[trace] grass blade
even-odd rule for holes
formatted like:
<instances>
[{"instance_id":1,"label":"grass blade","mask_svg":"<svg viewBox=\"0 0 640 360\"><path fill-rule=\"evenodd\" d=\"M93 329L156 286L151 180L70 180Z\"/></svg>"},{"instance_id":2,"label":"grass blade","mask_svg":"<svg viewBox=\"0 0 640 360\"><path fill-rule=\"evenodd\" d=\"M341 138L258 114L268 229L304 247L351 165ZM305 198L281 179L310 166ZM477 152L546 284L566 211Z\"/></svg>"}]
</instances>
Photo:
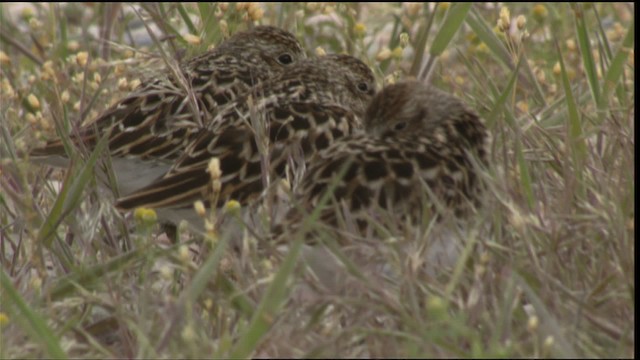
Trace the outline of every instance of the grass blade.
<instances>
[{"instance_id":1,"label":"grass blade","mask_svg":"<svg viewBox=\"0 0 640 360\"><path fill-rule=\"evenodd\" d=\"M140 248L112 259L106 263L100 264L87 268L82 271L77 271L58 279L54 285L47 292L46 297L56 300L63 298L70 294L76 287L91 288L96 281L103 279L105 275L119 271L128 264L143 257L150 258L155 255L149 253L149 249L145 248Z\"/></svg>"},{"instance_id":2,"label":"grass blade","mask_svg":"<svg viewBox=\"0 0 640 360\"><path fill-rule=\"evenodd\" d=\"M247 328L242 334L231 352L231 358L247 358L252 352L258 344L260 340L268 330L272 322L276 311L287 295L287 288L286 284L287 280L292 273L296 264L310 227L317 221L323 208L331 198L334 191L339 182L346 173L351 164L350 162L346 162L332 180L312 213L304 219L301 227L297 232L296 237L289 249L289 251L270 285L267 289Z\"/></svg>"},{"instance_id":3,"label":"grass blade","mask_svg":"<svg viewBox=\"0 0 640 360\"><path fill-rule=\"evenodd\" d=\"M499 61L506 65L511 64L511 57L507 49L502 42L484 20L480 14L474 9L472 9L470 15L466 17L466 22L472 29L478 38L487 45L492 54L494 54Z\"/></svg>"},{"instance_id":4,"label":"grass blade","mask_svg":"<svg viewBox=\"0 0 640 360\"><path fill-rule=\"evenodd\" d=\"M582 131L582 125L578 109L567 72L559 45L556 42L556 47L558 54L559 63L561 67L561 79L565 93L565 97L568 115L566 124L567 130L566 147L571 154L573 165L572 175L575 175L579 188L583 188L583 183L582 179L583 175L583 164L587 153L586 146ZM573 193L574 187L567 181L568 193Z\"/></svg>"},{"instance_id":5,"label":"grass blade","mask_svg":"<svg viewBox=\"0 0 640 360\"><path fill-rule=\"evenodd\" d=\"M533 191L533 187L528 164L524 157L524 153L522 149L521 132L516 123L511 111L504 106L513 91L519 71L521 65L524 59L522 59L516 66L507 85L496 102L493 109L486 117L487 123L492 125L500 112L504 112L505 119L512 128L516 134L515 147L516 159L519 170L520 178L520 185L524 192L528 207L532 208L535 202Z\"/></svg>"},{"instance_id":6,"label":"grass blade","mask_svg":"<svg viewBox=\"0 0 640 360\"><path fill-rule=\"evenodd\" d=\"M462 24L465 20L470 9L473 4L471 3L452 3L443 22L443 23L435 37L431 46L430 51L430 56L440 56L448 46L453 37L458 31Z\"/></svg>"},{"instance_id":7,"label":"grass blade","mask_svg":"<svg viewBox=\"0 0 640 360\"><path fill-rule=\"evenodd\" d=\"M66 214L76 207L87 184L91 180L98 157L103 151L106 146L108 141L108 137L103 137L98 143L89 158L83 165L79 172L79 176L68 176L65 181L63 188L54 205L51 212L43 224L38 233L38 243L44 244L47 248L51 247L53 237L58 225Z\"/></svg>"},{"instance_id":8,"label":"grass blade","mask_svg":"<svg viewBox=\"0 0 640 360\"><path fill-rule=\"evenodd\" d=\"M466 22L472 29L476 35L482 42L486 44L491 53L496 56L497 59L512 70L515 69L515 65L509 52L500 39L496 35L493 30L483 19L482 15L479 14L476 9L471 9L471 13L466 18ZM528 86L532 83L531 87L535 90L534 95L540 104L545 104L546 101L541 88L527 61L522 64L526 72L527 77L522 77L523 81L526 80Z\"/></svg>"},{"instance_id":9,"label":"grass blade","mask_svg":"<svg viewBox=\"0 0 640 360\"><path fill-rule=\"evenodd\" d=\"M47 324L46 320L37 313L31 309L13 286L9 277L4 270L0 272L0 291L3 307L9 311L17 321L21 323L23 328L29 333L36 343L43 344L49 358L64 359L68 358L66 354L61 347L59 341Z\"/></svg>"},{"instance_id":10,"label":"grass blade","mask_svg":"<svg viewBox=\"0 0 640 360\"><path fill-rule=\"evenodd\" d=\"M218 5L216 4L213 5L208 3L198 2L197 4L199 12L200 17L201 31L203 43L208 44L215 44L222 40L222 35L219 26L219 22L214 14L216 9Z\"/></svg>"},{"instance_id":11,"label":"grass blade","mask_svg":"<svg viewBox=\"0 0 640 360\"><path fill-rule=\"evenodd\" d=\"M216 275L219 263L223 256L228 243L228 236L225 236L218 241L213 252L202 265L199 271L195 275L186 293L190 302L195 302L197 299L204 290L211 279Z\"/></svg>"},{"instance_id":12,"label":"grass blade","mask_svg":"<svg viewBox=\"0 0 640 360\"><path fill-rule=\"evenodd\" d=\"M630 52L634 47L634 26L635 22L632 20L626 35L623 40L621 45L617 52L616 52L604 78L603 94L602 97L603 101L601 105L603 108L607 106L609 96L618 83L620 78L624 72L624 67Z\"/></svg>"},{"instance_id":13,"label":"grass blade","mask_svg":"<svg viewBox=\"0 0 640 360\"><path fill-rule=\"evenodd\" d=\"M278 272L264 294L262 300L259 304L249 324L231 351L230 358L248 358L252 353L273 322L276 311L280 306L287 295L287 280L292 273L294 269L301 251L302 246L305 236L299 236L293 243Z\"/></svg>"},{"instance_id":14,"label":"grass blade","mask_svg":"<svg viewBox=\"0 0 640 360\"><path fill-rule=\"evenodd\" d=\"M576 32L586 74L593 98L599 108L602 104L602 99L600 93L600 87L597 76L595 61L591 47L587 27L585 20L585 15L583 7L581 4L571 4L574 14Z\"/></svg>"},{"instance_id":15,"label":"grass blade","mask_svg":"<svg viewBox=\"0 0 640 360\"><path fill-rule=\"evenodd\" d=\"M430 56L427 63L419 75L420 78L428 80L430 76L433 65L439 56L442 54L458 31L467 15L473 3L457 3L451 5L443 22L443 23L435 37L430 49Z\"/></svg>"},{"instance_id":16,"label":"grass blade","mask_svg":"<svg viewBox=\"0 0 640 360\"><path fill-rule=\"evenodd\" d=\"M521 276L521 274L514 272L513 275L515 281L523 290L526 295L528 300L534 308L539 317L542 321L541 325L545 330L545 332L554 335L555 344L554 348L561 353L554 353L551 357L574 358L580 357L566 337L562 328L552 313L547 308L544 302L526 280L526 276Z\"/></svg>"},{"instance_id":17,"label":"grass blade","mask_svg":"<svg viewBox=\"0 0 640 360\"><path fill-rule=\"evenodd\" d=\"M414 46L415 50L416 50L414 60L413 60L409 74L417 77L421 67L426 46L429 35L434 22L435 17L438 11L436 7L429 15L426 23L422 23L419 28L418 33ZM425 12L428 11L428 6L424 6Z\"/></svg>"},{"instance_id":18,"label":"grass blade","mask_svg":"<svg viewBox=\"0 0 640 360\"><path fill-rule=\"evenodd\" d=\"M213 278L217 277L218 270L220 261L224 255L228 240L228 236L225 236L219 240L212 253L196 273L183 296L181 296L179 303L180 308L188 309L189 304L196 303L199 297ZM155 351L160 353L169 342L169 338L173 336L176 326L171 326L161 336ZM188 311L182 312L174 312L172 323L178 325ZM210 243L211 239L207 238L206 241ZM205 235L208 237L212 235Z\"/></svg>"},{"instance_id":19,"label":"grass blade","mask_svg":"<svg viewBox=\"0 0 640 360\"><path fill-rule=\"evenodd\" d=\"M178 3L177 5L177 9L182 19L189 30L190 34L197 34L198 32L197 28L195 26L191 20L189 14L182 3Z\"/></svg>"}]
</instances>

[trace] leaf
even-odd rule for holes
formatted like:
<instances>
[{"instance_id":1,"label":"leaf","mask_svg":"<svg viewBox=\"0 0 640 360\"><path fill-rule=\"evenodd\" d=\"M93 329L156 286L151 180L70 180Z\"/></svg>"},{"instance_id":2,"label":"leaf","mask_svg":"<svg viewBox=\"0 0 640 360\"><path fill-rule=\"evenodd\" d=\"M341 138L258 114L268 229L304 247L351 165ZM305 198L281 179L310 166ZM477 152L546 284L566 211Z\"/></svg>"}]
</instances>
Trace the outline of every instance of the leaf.
<instances>
[{"instance_id":1,"label":"leaf","mask_svg":"<svg viewBox=\"0 0 640 360\"><path fill-rule=\"evenodd\" d=\"M444 51L465 20L470 9L473 3L452 3L437 34L436 35L430 48L430 56L440 56Z\"/></svg>"}]
</instances>

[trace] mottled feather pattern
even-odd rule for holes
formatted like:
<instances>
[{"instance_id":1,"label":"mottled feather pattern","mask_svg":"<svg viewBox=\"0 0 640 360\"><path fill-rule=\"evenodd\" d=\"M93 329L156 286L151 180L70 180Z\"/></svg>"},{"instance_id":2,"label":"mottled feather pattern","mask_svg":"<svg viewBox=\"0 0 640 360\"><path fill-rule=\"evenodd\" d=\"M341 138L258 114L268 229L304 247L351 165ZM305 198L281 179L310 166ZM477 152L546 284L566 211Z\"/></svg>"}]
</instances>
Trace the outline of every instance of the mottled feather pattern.
<instances>
[{"instance_id":1,"label":"mottled feather pattern","mask_svg":"<svg viewBox=\"0 0 640 360\"><path fill-rule=\"evenodd\" d=\"M294 67L285 72L279 74L267 81L262 82L240 96L210 121L207 128L216 132L219 125L228 126L230 119L237 119L239 113L244 122L252 107L254 111L259 112L273 104L294 101L300 103L315 104L338 104L353 112L358 118L362 118L369 102L375 93L375 82L372 72L365 64L353 57L346 55L336 55L332 54L312 59L303 60Z\"/></svg>"},{"instance_id":2,"label":"mottled feather pattern","mask_svg":"<svg viewBox=\"0 0 640 360\"><path fill-rule=\"evenodd\" d=\"M406 82L388 86L373 99L364 119L365 133L343 138L317 154L309 161L310 165L296 194L304 210L310 211L318 206L320 200L336 181L336 177L343 173L333 189L331 203L342 203L341 208L349 209L350 215L364 224L378 208L387 213L412 218L416 222L425 211L442 215L451 214L462 219L477 205L482 186L476 171L476 165L486 166L489 136L481 119L458 99L438 90L416 82ZM275 232L281 236L297 228L304 216L295 208L288 216L290 223L278 226ZM335 207L330 204L321 214L321 219L334 227L339 223Z\"/></svg>"},{"instance_id":3,"label":"mottled feather pattern","mask_svg":"<svg viewBox=\"0 0 640 360\"><path fill-rule=\"evenodd\" d=\"M211 191L210 176L206 168L211 157L220 158L222 189L217 206L230 198L246 203L258 197L264 189L263 178L263 156L258 148L255 121L264 126L267 134L270 172L275 176L283 175L287 163L298 146L306 158L330 145L334 140L352 133L362 125L357 113L362 115L375 90L375 80L369 68L358 60L347 55L328 55L317 59L310 59L300 63L293 69L259 85L230 105L213 119L208 131L201 131L182 157L178 160L164 178L137 192L119 200L117 206L122 209L129 209L140 206L159 207L190 207L195 199L209 200Z\"/></svg>"},{"instance_id":4,"label":"mottled feather pattern","mask_svg":"<svg viewBox=\"0 0 640 360\"><path fill-rule=\"evenodd\" d=\"M318 59L302 61L295 69L260 85L228 107L211 122L214 126L208 131L202 131L164 178L137 192L119 200L117 206L123 210L141 206L161 207L168 206L189 207L196 198L208 200L211 189L207 165L212 156L220 159L223 185L219 199L222 203L231 198L244 202L258 197L264 188L262 181L262 165L263 157L259 151L254 124L256 120L266 128L270 170L276 176L281 176L293 150L300 147L306 159L319 150L325 148L337 139L353 133L360 125L360 119L356 114L363 114L367 104L374 94L375 84L373 75L367 66L354 58L344 55L328 55Z\"/></svg>"},{"instance_id":5,"label":"mottled feather pattern","mask_svg":"<svg viewBox=\"0 0 640 360\"><path fill-rule=\"evenodd\" d=\"M220 206L228 200L233 199L245 204L257 198L265 187L262 181L262 158L256 142L254 133L246 123L236 127L226 127L218 133L203 130L191 145L186 153L176 164L164 178L137 192L119 200L116 205L123 210L131 209L139 206L152 207L191 207L194 200L202 199L208 204L211 194L211 177L207 170L208 161L213 157L217 157L220 161L222 188L218 198ZM352 133L360 121L350 112L339 106L301 103L284 103L271 105L267 110L270 126L269 136L270 148L269 163L274 176L282 175L294 148L299 145L304 154L312 154L325 147L334 140ZM286 118L278 115L288 113Z\"/></svg>"},{"instance_id":6,"label":"mottled feather pattern","mask_svg":"<svg viewBox=\"0 0 640 360\"><path fill-rule=\"evenodd\" d=\"M458 99L429 86L413 81L390 85L375 97L375 81L370 68L356 58L346 55L328 55L313 59L303 59L304 53L296 39L285 31L270 27L259 28L235 35L214 50L185 62L180 68L179 76L170 75L153 79L106 111L92 123L82 128L80 139L92 147L101 134L107 133L111 157L121 159L133 158L142 163L148 160L154 177L145 183L129 177L138 186L116 201L116 206L123 211L143 206L166 210L191 208L195 200L203 200L207 206L220 206L232 198L248 205L258 199L273 179L285 176L293 164L307 170L295 191L303 209L312 210L341 173L332 195L332 204L339 203L362 223L379 209L417 220L426 211L443 216L449 214L463 218L478 204L482 186L476 169L487 164L488 134L481 119ZM219 158L222 186L214 204L208 164L213 157ZM275 229L281 234L298 226L305 214L298 208L290 210L289 222ZM321 219L333 227L338 224L336 207L328 206L321 214ZM64 150L59 140L31 153L37 155ZM194 113L190 95L194 95L198 113Z\"/></svg>"},{"instance_id":7,"label":"mottled feather pattern","mask_svg":"<svg viewBox=\"0 0 640 360\"><path fill-rule=\"evenodd\" d=\"M189 104L188 92L173 75L160 76L146 82L142 87L118 102L80 130L80 140L92 147L105 132L109 133L109 148L112 155L117 156L133 155L142 158L177 158L196 131L206 125L203 121L214 118L220 108L253 86L293 65L305 57L304 51L293 35L283 30L268 26L262 26L236 34L211 51L185 62L179 69L195 95L199 113L197 117ZM42 156L65 153L61 141L54 140L42 148L33 150L32 156Z\"/></svg>"}]
</instances>

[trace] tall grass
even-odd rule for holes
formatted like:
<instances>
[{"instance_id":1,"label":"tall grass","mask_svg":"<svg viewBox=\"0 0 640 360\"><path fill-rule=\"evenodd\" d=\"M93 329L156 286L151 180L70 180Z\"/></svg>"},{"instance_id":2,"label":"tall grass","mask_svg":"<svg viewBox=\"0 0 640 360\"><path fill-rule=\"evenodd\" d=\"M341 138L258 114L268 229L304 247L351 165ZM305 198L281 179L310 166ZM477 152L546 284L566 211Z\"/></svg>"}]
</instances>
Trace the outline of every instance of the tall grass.
<instances>
[{"instance_id":1,"label":"tall grass","mask_svg":"<svg viewBox=\"0 0 640 360\"><path fill-rule=\"evenodd\" d=\"M155 4L70 4L0 5L0 263L0 357L141 357L373 356L420 357L629 357L634 355L634 237L635 233L634 116L634 4L508 4L509 16L494 4L262 4ZM434 85L459 96L482 115L493 135L491 167L485 175L489 189L483 209L460 234L462 254L451 266L424 264L422 254L430 248L429 224L401 232L402 224L393 224L375 241L397 278L387 287L354 270L343 273L355 286L343 294L317 292L299 260L303 234L292 234L292 249L282 261L261 252L249 228L243 235L220 228L216 238L203 242L181 227L177 244L169 242L152 219L124 217L112 208L113 196L95 181L94 169L107 163L100 148L91 152L68 141L68 135L131 89L134 82L218 43L226 33L245 28L251 20L286 27L298 36L311 56L319 46L328 53L348 51L371 65L381 84L417 75L426 68ZM57 135L66 139L73 166L65 172L30 162L28 150ZM397 239L416 245L416 254L408 254L395 245ZM224 245L241 235L241 254ZM416 270L421 265L434 267L435 275L427 276ZM332 249L348 263L347 249ZM322 229L309 221L307 231ZM308 284L303 292L294 283Z\"/></svg>"}]
</instances>

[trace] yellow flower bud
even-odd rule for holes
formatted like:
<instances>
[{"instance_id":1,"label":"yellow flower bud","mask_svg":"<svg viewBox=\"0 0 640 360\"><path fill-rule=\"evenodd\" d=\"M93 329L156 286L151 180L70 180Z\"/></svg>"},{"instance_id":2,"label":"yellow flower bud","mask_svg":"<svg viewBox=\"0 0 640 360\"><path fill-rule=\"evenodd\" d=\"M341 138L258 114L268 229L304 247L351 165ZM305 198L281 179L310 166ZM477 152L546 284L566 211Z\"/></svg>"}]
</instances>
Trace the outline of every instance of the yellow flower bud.
<instances>
[{"instance_id":1,"label":"yellow flower bud","mask_svg":"<svg viewBox=\"0 0 640 360\"><path fill-rule=\"evenodd\" d=\"M181 336L184 341L189 342L193 342L197 339L197 335L192 325L186 325L181 332Z\"/></svg>"},{"instance_id":2,"label":"yellow flower bud","mask_svg":"<svg viewBox=\"0 0 640 360\"><path fill-rule=\"evenodd\" d=\"M21 13L21 15L23 19L28 19L34 16L34 8L30 6L25 6L27 7L24 7Z\"/></svg>"},{"instance_id":3,"label":"yellow flower bud","mask_svg":"<svg viewBox=\"0 0 640 360\"><path fill-rule=\"evenodd\" d=\"M190 259L190 255L189 248L185 245L181 245L178 250L178 255L181 260L186 262L187 261Z\"/></svg>"},{"instance_id":4,"label":"yellow flower bud","mask_svg":"<svg viewBox=\"0 0 640 360\"><path fill-rule=\"evenodd\" d=\"M525 28L526 24L526 17L523 15L519 15L516 20L517 27L519 30L523 30Z\"/></svg>"},{"instance_id":5,"label":"yellow flower bud","mask_svg":"<svg viewBox=\"0 0 640 360\"><path fill-rule=\"evenodd\" d=\"M221 20L220 19L219 24L220 29L224 36L228 36L229 34L228 24L226 20Z\"/></svg>"},{"instance_id":6,"label":"yellow flower bud","mask_svg":"<svg viewBox=\"0 0 640 360\"><path fill-rule=\"evenodd\" d=\"M261 264L265 270L269 271L273 270L273 265L272 261L268 259L264 259L261 263Z\"/></svg>"},{"instance_id":7,"label":"yellow flower bud","mask_svg":"<svg viewBox=\"0 0 640 360\"><path fill-rule=\"evenodd\" d=\"M159 270L161 277L166 280L171 280L173 277L173 272L171 268L169 266L165 265L163 266L161 266Z\"/></svg>"},{"instance_id":8,"label":"yellow flower bud","mask_svg":"<svg viewBox=\"0 0 640 360\"><path fill-rule=\"evenodd\" d=\"M388 47L384 47L376 56L376 60L380 62L384 61L388 59L392 56L392 52L391 51Z\"/></svg>"},{"instance_id":9,"label":"yellow flower bud","mask_svg":"<svg viewBox=\"0 0 640 360\"><path fill-rule=\"evenodd\" d=\"M89 55L88 52L84 51L80 52L78 52L76 56L76 62L79 66L83 67L87 65Z\"/></svg>"},{"instance_id":10,"label":"yellow flower bud","mask_svg":"<svg viewBox=\"0 0 640 360\"><path fill-rule=\"evenodd\" d=\"M220 193L221 189L221 182L218 180L220 179L216 179L212 181L212 186L213 192L217 194Z\"/></svg>"},{"instance_id":11,"label":"yellow flower bud","mask_svg":"<svg viewBox=\"0 0 640 360\"><path fill-rule=\"evenodd\" d=\"M447 305L445 301L441 298L437 296L433 296L428 299L426 306L428 312L439 317L440 317L445 314L446 314L447 309Z\"/></svg>"},{"instance_id":12,"label":"yellow flower bud","mask_svg":"<svg viewBox=\"0 0 640 360\"><path fill-rule=\"evenodd\" d=\"M392 51L392 56L397 59L401 59L403 54L403 48L399 46Z\"/></svg>"},{"instance_id":13,"label":"yellow flower bud","mask_svg":"<svg viewBox=\"0 0 640 360\"><path fill-rule=\"evenodd\" d=\"M213 306L213 300L209 298L204 300L204 305L207 310L210 310Z\"/></svg>"},{"instance_id":14,"label":"yellow flower bud","mask_svg":"<svg viewBox=\"0 0 640 360\"><path fill-rule=\"evenodd\" d=\"M449 9L451 3L449 2L442 2L438 3L438 9L442 11L445 11Z\"/></svg>"},{"instance_id":15,"label":"yellow flower bud","mask_svg":"<svg viewBox=\"0 0 640 360\"><path fill-rule=\"evenodd\" d=\"M559 76L561 73L561 66L559 62L556 62L556 63L553 68L553 73L555 76Z\"/></svg>"},{"instance_id":16,"label":"yellow flower bud","mask_svg":"<svg viewBox=\"0 0 640 360\"><path fill-rule=\"evenodd\" d=\"M252 4L252 5L248 10L249 18L253 21L258 21L262 19L264 15L264 11L261 7L256 4Z\"/></svg>"},{"instance_id":17,"label":"yellow flower bud","mask_svg":"<svg viewBox=\"0 0 640 360\"><path fill-rule=\"evenodd\" d=\"M128 83L127 79L123 77L124 78L120 78L117 83L118 89L122 91L128 90Z\"/></svg>"},{"instance_id":18,"label":"yellow flower bud","mask_svg":"<svg viewBox=\"0 0 640 360\"><path fill-rule=\"evenodd\" d=\"M362 36L364 35L366 31L366 27L363 23L359 22L354 25L354 31L357 36Z\"/></svg>"},{"instance_id":19,"label":"yellow flower bud","mask_svg":"<svg viewBox=\"0 0 640 360\"><path fill-rule=\"evenodd\" d=\"M37 97L33 94L29 94L27 97L27 101L32 110L36 110L40 109L40 103Z\"/></svg>"},{"instance_id":20,"label":"yellow flower bud","mask_svg":"<svg viewBox=\"0 0 640 360\"><path fill-rule=\"evenodd\" d=\"M0 51L0 64L5 65L9 65L11 61L9 57L4 51Z\"/></svg>"},{"instance_id":21,"label":"yellow flower bud","mask_svg":"<svg viewBox=\"0 0 640 360\"><path fill-rule=\"evenodd\" d=\"M201 38L198 36L193 34L187 33L182 36L183 38L188 44L193 45L199 45L201 42Z\"/></svg>"},{"instance_id":22,"label":"yellow flower bud","mask_svg":"<svg viewBox=\"0 0 640 360\"><path fill-rule=\"evenodd\" d=\"M67 104L68 103L70 99L70 95L68 90L64 90L61 95L61 100L63 104Z\"/></svg>"},{"instance_id":23,"label":"yellow flower bud","mask_svg":"<svg viewBox=\"0 0 640 360\"><path fill-rule=\"evenodd\" d=\"M4 312L0 312L0 327L4 327L5 326L9 323L9 317Z\"/></svg>"},{"instance_id":24,"label":"yellow flower bud","mask_svg":"<svg viewBox=\"0 0 640 360\"><path fill-rule=\"evenodd\" d=\"M539 22L543 22L548 15L548 11L544 4L538 4L534 6L532 10L533 16L534 19Z\"/></svg>"},{"instance_id":25,"label":"yellow flower bud","mask_svg":"<svg viewBox=\"0 0 640 360\"><path fill-rule=\"evenodd\" d=\"M499 17L501 21L502 19L503 24L507 26L508 28L510 25L510 10L505 6L501 8Z\"/></svg>"},{"instance_id":26,"label":"yellow flower bud","mask_svg":"<svg viewBox=\"0 0 640 360\"><path fill-rule=\"evenodd\" d=\"M291 190L291 186L288 180L286 179L281 179L278 184L278 188L283 191L287 192Z\"/></svg>"},{"instance_id":27,"label":"yellow flower bud","mask_svg":"<svg viewBox=\"0 0 640 360\"><path fill-rule=\"evenodd\" d=\"M129 83L129 88L130 90L134 90L140 86L141 85L141 81L139 79L135 79Z\"/></svg>"},{"instance_id":28,"label":"yellow flower bud","mask_svg":"<svg viewBox=\"0 0 640 360\"><path fill-rule=\"evenodd\" d=\"M534 316L529 317L527 325L527 330L530 332L535 332L537 329L539 325L539 319L537 316L533 315Z\"/></svg>"},{"instance_id":29,"label":"yellow flower bud","mask_svg":"<svg viewBox=\"0 0 640 360\"><path fill-rule=\"evenodd\" d=\"M37 275L34 275L31 279L29 285L30 283L31 288L37 291L41 290L43 281L41 277Z\"/></svg>"},{"instance_id":30,"label":"yellow flower bud","mask_svg":"<svg viewBox=\"0 0 640 360\"><path fill-rule=\"evenodd\" d=\"M528 113L529 109L529 104L525 101L519 101L516 103L516 107L521 111L524 113Z\"/></svg>"},{"instance_id":31,"label":"yellow flower bud","mask_svg":"<svg viewBox=\"0 0 640 360\"><path fill-rule=\"evenodd\" d=\"M212 179L218 179L221 177L222 173L220 169L220 161L218 158L214 157L209 161L208 168L208 172L209 172Z\"/></svg>"},{"instance_id":32,"label":"yellow flower bud","mask_svg":"<svg viewBox=\"0 0 640 360\"><path fill-rule=\"evenodd\" d=\"M81 84L84 80L84 72L79 72L72 76L72 81L76 83L77 84Z\"/></svg>"},{"instance_id":33,"label":"yellow flower bud","mask_svg":"<svg viewBox=\"0 0 640 360\"><path fill-rule=\"evenodd\" d=\"M204 217L206 213L206 210L204 204L201 200L197 200L199 201L194 202L194 208L196 212L200 217Z\"/></svg>"},{"instance_id":34,"label":"yellow flower bud","mask_svg":"<svg viewBox=\"0 0 640 360\"><path fill-rule=\"evenodd\" d=\"M207 233L208 237L210 237L210 240L214 241L216 237L215 226L209 219L205 219L205 229Z\"/></svg>"},{"instance_id":35,"label":"yellow flower bud","mask_svg":"<svg viewBox=\"0 0 640 360\"><path fill-rule=\"evenodd\" d=\"M155 221L157 218L156 214L154 210L142 207L141 207L134 209L134 219L139 222L142 223L150 222L151 221Z\"/></svg>"},{"instance_id":36,"label":"yellow flower bud","mask_svg":"<svg viewBox=\"0 0 640 360\"><path fill-rule=\"evenodd\" d=\"M238 201L234 200L228 200L224 207L224 211L228 213L234 214L238 213L241 207L241 205Z\"/></svg>"},{"instance_id":37,"label":"yellow flower bud","mask_svg":"<svg viewBox=\"0 0 640 360\"><path fill-rule=\"evenodd\" d=\"M80 45L78 41L72 40L67 43L67 49L72 52L76 52L79 49Z\"/></svg>"},{"instance_id":38,"label":"yellow flower bud","mask_svg":"<svg viewBox=\"0 0 640 360\"><path fill-rule=\"evenodd\" d=\"M488 53L489 51L489 49L486 43L482 42L476 47L476 51L479 53Z\"/></svg>"},{"instance_id":39,"label":"yellow flower bud","mask_svg":"<svg viewBox=\"0 0 640 360\"><path fill-rule=\"evenodd\" d=\"M405 32L404 32L400 34L399 38L400 46L403 48L407 47L407 46L409 43L409 34Z\"/></svg>"}]
</instances>

